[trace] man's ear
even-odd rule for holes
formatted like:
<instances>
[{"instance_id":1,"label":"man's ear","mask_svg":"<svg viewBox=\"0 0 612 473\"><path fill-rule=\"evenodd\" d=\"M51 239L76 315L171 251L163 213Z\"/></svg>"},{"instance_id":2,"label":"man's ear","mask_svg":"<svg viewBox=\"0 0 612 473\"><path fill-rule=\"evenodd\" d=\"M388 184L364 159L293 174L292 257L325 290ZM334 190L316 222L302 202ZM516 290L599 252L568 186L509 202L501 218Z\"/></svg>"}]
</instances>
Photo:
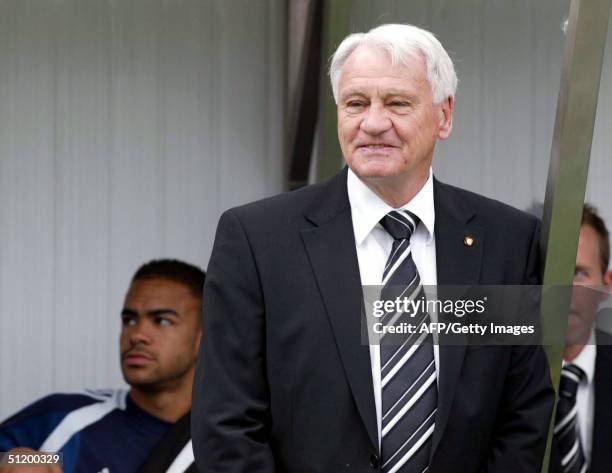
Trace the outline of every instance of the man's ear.
<instances>
[{"instance_id":1,"label":"man's ear","mask_svg":"<svg viewBox=\"0 0 612 473\"><path fill-rule=\"evenodd\" d=\"M203 331L203 307L201 301L198 308L198 309L195 315L197 316L195 331L196 331L195 336L195 346L196 358L199 353L201 340Z\"/></svg>"},{"instance_id":2,"label":"man's ear","mask_svg":"<svg viewBox=\"0 0 612 473\"><path fill-rule=\"evenodd\" d=\"M196 357L199 352L202 335L202 329L201 324L197 331L196 336L196 342L195 346L196 352Z\"/></svg>"},{"instance_id":3,"label":"man's ear","mask_svg":"<svg viewBox=\"0 0 612 473\"><path fill-rule=\"evenodd\" d=\"M604 284L606 291L608 294L608 297L612 291L612 270L608 270L604 275Z\"/></svg>"},{"instance_id":4,"label":"man's ear","mask_svg":"<svg viewBox=\"0 0 612 473\"><path fill-rule=\"evenodd\" d=\"M603 286L600 295L600 303L610 298L612 291L612 270L609 270L603 274Z\"/></svg>"},{"instance_id":5,"label":"man's ear","mask_svg":"<svg viewBox=\"0 0 612 473\"><path fill-rule=\"evenodd\" d=\"M453 121L454 101L454 97L448 97L440 103L439 118L439 129L438 138L442 140L446 140L450 135L452 131Z\"/></svg>"}]
</instances>

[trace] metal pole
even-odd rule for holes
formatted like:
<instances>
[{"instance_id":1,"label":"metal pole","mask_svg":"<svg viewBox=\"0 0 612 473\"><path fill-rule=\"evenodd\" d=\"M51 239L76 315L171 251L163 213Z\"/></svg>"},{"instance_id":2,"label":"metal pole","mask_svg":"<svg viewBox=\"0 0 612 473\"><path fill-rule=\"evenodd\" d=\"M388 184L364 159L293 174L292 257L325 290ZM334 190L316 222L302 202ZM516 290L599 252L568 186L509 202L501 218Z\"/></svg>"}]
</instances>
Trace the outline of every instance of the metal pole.
<instances>
[{"instance_id":1,"label":"metal pole","mask_svg":"<svg viewBox=\"0 0 612 473\"><path fill-rule=\"evenodd\" d=\"M323 48L321 81L319 114L317 170L316 174L318 182L325 180L334 175L341 169L343 160L338 142L336 120L336 107L333 99L328 74L329 59L341 41L349 32L349 23L352 4L352 0L325 0Z\"/></svg>"},{"instance_id":2,"label":"metal pole","mask_svg":"<svg viewBox=\"0 0 612 473\"><path fill-rule=\"evenodd\" d=\"M544 207L542 231L542 243L544 270L543 285L566 285L565 297L559 298L544 291L542 301L543 327L548 334L547 339L558 340L558 344L546 347L554 384L558 389L564 338L570 304L570 288L573 280L578 236L586 186L590 155L611 0L572 0L566 32L567 36L557 109ZM547 473L554 420L553 415L542 472Z\"/></svg>"}]
</instances>

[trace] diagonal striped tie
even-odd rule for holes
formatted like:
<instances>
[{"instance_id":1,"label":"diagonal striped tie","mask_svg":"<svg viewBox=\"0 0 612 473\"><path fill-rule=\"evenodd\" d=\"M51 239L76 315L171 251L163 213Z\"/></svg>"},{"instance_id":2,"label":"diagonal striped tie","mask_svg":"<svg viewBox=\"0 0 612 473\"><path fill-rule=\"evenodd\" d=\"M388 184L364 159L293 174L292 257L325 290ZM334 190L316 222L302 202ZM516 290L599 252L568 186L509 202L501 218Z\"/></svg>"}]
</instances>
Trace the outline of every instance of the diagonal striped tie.
<instances>
[{"instance_id":1,"label":"diagonal striped tie","mask_svg":"<svg viewBox=\"0 0 612 473\"><path fill-rule=\"evenodd\" d=\"M383 473L422 473L428 470L429 458L437 404L437 392L436 373L431 334L405 335L402 340L385 341L384 336L381 342L382 430L381 448ZM383 227L395 240L383 273L381 300L394 300L398 297L425 301L425 296L417 269L411 255L410 238L419 222L418 218L409 211L390 211L380 222ZM386 325L398 323L401 319L400 314L384 316L381 320ZM428 323L430 319L426 311L415 314L413 321L420 323Z\"/></svg>"},{"instance_id":2,"label":"diagonal striped tie","mask_svg":"<svg viewBox=\"0 0 612 473\"><path fill-rule=\"evenodd\" d=\"M576 395L578 387L585 374L583 370L577 366L572 364L562 367L553 438L557 444L561 459L561 465L563 473L587 473L588 467L581 445L579 431L577 425L577 412Z\"/></svg>"}]
</instances>

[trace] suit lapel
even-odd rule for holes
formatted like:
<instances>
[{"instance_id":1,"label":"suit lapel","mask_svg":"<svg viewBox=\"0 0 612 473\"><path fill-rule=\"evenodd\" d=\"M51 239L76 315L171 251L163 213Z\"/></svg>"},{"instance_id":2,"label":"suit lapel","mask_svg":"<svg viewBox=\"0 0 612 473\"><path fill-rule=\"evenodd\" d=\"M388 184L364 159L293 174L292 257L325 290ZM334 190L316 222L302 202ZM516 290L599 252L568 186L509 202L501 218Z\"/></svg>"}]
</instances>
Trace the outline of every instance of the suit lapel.
<instances>
[{"instance_id":1,"label":"suit lapel","mask_svg":"<svg viewBox=\"0 0 612 473\"><path fill-rule=\"evenodd\" d=\"M484 241L484 230L479 226L469 223L474 214L451 187L434 180L435 232L438 297L444 301L445 295L445 285L474 285L479 283L480 271ZM439 384L438 403L432 449L432 458L443 435L450 413L465 353L465 346L457 345L445 345L443 341L439 344ZM470 247L464 241L465 237L471 237L473 241Z\"/></svg>"},{"instance_id":2,"label":"suit lapel","mask_svg":"<svg viewBox=\"0 0 612 473\"><path fill-rule=\"evenodd\" d=\"M596 340L598 344L597 349L594 380L595 384L595 403L593 425L592 447L590 472L595 473L608 473L612 471L612 455L609 450L610 439L612 436L612 405L610 405L610 393L612 393L612 345L612 338L600 332L596 332Z\"/></svg>"},{"instance_id":3,"label":"suit lapel","mask_svg":"<svg viewBox=\"0 0 612 473\"><path fill-rule=\"evenodd\" d=\"M362 305L363 297L350 210L346 188L346 169L327 184L329 190L324 201L317 203L306 217L316 226L301 232L302 237L331 325L345 371L357 408L366 428L373 447L377 449L378 439L369 346L362 343Z\"/></svg>"}]
</instances>

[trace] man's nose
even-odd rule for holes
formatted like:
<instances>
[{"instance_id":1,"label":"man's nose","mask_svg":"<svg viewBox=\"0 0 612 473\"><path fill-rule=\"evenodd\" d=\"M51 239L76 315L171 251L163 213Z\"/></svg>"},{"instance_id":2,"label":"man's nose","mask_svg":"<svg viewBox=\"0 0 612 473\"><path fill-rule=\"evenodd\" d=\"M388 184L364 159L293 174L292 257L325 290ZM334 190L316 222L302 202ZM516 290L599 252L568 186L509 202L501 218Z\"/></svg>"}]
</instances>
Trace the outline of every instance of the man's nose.
<instances>
[{"instance_id":1,"label":"man's nose","mask_svg":"<svg viewBox=\"0 0 612 473\"><path fill-rule=\"evenodd\" d=\"M361 129L365 132L371 135L378 135L386 131L391 127L392 123L390 119L387 115L386 111L382 105L372 104L369 108L361 124Z\"/></svg>"},{"instance_id":2,"label":"man's nose","mask_svg":"<svg viewBox=\"0 0 612 473\"><path fill-rule=\"evenodd\" d=\"M131 328L129 338L131 345L146 344L150 343L151 339L150 328L150 324L145 321L140 321Z\"/></svg>"}]
</instances>

